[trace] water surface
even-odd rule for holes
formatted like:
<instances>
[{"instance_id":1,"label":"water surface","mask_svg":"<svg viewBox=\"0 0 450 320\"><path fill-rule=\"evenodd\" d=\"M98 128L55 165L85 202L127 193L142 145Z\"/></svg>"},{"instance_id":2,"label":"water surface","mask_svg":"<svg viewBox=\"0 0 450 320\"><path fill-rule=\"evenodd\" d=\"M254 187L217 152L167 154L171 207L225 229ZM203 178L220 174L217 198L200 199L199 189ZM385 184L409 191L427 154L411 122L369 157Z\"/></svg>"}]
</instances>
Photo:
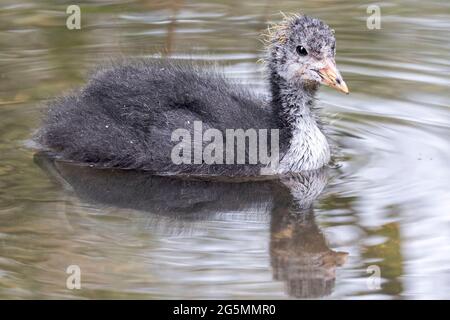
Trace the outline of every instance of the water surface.
<instances>
[{"instance_id":1,"label":"water surface","mask_svg":"<svg viewBox=\"0 0 450 320\"><path fill-rule=\"evenodd\" d=\"M66 4L54 1L5 1L0 4L0 298L309 298L356 299L450 298L450 157L449 60L450 3L446 1L386 1L381 3L381 30L368 30L366 24L368 1L181 1L82 1L82 30L68 30L65 26ZM287 181L229 182L189 182L151 177L135 173L105 172L55 164L44 157L35 157L25 142L39 124L40 115L48 99L83 84L89 70L112 57L125 56L167 56L216 62L229 77L241 81L252 89L265 92L264 66L256 61L264 55L259 36L269 21L280 20L279 11L296 12L300 10L328 22L336 31L338 65L351 91L351 95L345 96L326 88L321 89L319 98L332 138L339 147L336 156L339 167L327 171L326 176L294 177ZM82 270L82 290L66 289L66 267L77 264ZM315 181L311 193L297 192L306 178ZM381 271L380 287L370 281L368 270Z\"/></svg>"}]
</instances>

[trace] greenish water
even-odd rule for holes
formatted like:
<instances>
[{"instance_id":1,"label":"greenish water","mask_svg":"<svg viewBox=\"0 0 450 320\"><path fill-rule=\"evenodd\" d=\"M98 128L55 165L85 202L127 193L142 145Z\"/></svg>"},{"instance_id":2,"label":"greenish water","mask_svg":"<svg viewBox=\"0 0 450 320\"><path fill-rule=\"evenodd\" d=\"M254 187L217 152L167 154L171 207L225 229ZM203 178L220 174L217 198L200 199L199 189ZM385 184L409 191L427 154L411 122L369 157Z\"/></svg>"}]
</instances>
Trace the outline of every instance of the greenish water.
<instances>
[{"instance_id":1,"label":"greenish water","mask_svg":"<svg viewBox=\"0 0 450 320\"><path fill-rule=\"evenodd\" d=\"M450 120L450 41L450 3L446 1L386 1L381 3L381 30L369 30L366 25L368 1L79 1L82 15L82 30L68 30L65 25L67 1L11 1L0 2L0 298L14 299L31 298L331 298L405 299L450 298ZM47 99L82 85L89 70L114 56L166 56L214 61L222 67L229 77L238 79L254 90L265 91L263 66L255 62L262 57L262 45L258 38L268 22L280 20L279 11L296 12L300 11L322 19L336 30L338 66L351 91L348 97L327 88L322 88L319 98L333 138L338 146L338 168L330 170L328 182L309 210L302 206L303 196L285 188L301 178L292 179L283 184L268 182L232 184L223 182L181 183L133 173L99 172L85 168L56 167L40 158L34 159L26 141L37 127ZM66 289L66 268L77 264L81 270L81 290ZM381 286L373 285L369 278L372 268L380 268Z\"/></svg>"}]
</instances>

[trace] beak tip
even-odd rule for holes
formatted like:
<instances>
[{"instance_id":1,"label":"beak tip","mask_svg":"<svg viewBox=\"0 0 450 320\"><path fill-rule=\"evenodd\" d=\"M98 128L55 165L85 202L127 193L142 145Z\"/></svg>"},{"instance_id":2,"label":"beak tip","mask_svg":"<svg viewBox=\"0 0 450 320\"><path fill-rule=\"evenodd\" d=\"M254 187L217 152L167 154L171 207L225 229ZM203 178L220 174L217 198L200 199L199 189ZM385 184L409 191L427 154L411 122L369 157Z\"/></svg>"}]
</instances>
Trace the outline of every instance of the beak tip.
<instances>
[{"instance_id":1,"label":"beak tip","mask_svg":"<svg viewBox=\"0 0 450 320\"><path fill-rule=\"evenodd\" d=\"M335 87L336 90L343 93L347 95L349 94L349 90L345 87Z\"/></svg>"},{"instance_id":2,"label":"beak tip","mask_svg":"<svg viewBox=\"0 0 450 320\"><path fill-rule=\"evenodd\" d=\"M349 90L345 82L341 81L343 82L341 83L339 88L341 91L347 95L349 94Z\"/></svg>"}]
</instances>

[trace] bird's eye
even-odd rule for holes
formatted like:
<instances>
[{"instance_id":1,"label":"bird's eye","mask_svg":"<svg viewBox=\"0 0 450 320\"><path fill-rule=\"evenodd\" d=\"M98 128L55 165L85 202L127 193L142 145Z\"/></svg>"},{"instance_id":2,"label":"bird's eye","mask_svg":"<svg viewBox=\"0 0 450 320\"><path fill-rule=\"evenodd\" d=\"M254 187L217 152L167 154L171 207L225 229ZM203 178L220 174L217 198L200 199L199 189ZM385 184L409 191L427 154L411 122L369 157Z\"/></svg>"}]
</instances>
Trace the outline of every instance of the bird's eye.
<instances>
[{"instance_id":1,"label":"bird's eye","mask_svg":"<svg viewBox=\"0 0 450 320\"><path fill-rule=\"evenodd\" d=\"M306 49L302 46L297 46L296 49L297 54L301 56L306 56L308 53Z\"/></svg>"}]
</instances>

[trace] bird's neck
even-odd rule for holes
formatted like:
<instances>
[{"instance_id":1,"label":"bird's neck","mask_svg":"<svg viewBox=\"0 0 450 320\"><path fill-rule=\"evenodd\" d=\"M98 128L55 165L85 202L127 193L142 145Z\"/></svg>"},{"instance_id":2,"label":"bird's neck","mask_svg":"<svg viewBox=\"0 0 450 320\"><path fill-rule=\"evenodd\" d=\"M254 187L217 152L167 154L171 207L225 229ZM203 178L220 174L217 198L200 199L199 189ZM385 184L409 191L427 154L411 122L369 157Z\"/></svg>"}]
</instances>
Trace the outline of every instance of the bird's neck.
<instances>
[{"instance_id":1,"label":"bird's neck","mask_svg":"<svg viewBox=\"0 0 450 320\"><path fill-rule=\"evenodd\" d=\"M283 127L293 129L297 121L303 119L303 121L310 121L313 123L317 123L317 116L314 112L313 106L316 93L318 89L318 85L316 84L298 83L294 85L289 83L274 73L271 77L271 82L272 104L279 117Z\"/></svg>"},{"instance_id":2,"label":"bird's neck","mask_svg":"<svg viewBox=\"0 0 450 320\"><path fill-rule=\"evenodd\" d=\"M273 108L278 116L281 128L284 133L282 138L286 143L283 157L281 163L281 171L299 171L317 169L322 167L328 163L330 159L329 145L319 123L319 116L315 111L314 104L315 96L318 89L318 84L313 84L301 83L291 84L286 81L277 75L272 74L271 81L272 102Z\"/></svg>"}]
</instances>

